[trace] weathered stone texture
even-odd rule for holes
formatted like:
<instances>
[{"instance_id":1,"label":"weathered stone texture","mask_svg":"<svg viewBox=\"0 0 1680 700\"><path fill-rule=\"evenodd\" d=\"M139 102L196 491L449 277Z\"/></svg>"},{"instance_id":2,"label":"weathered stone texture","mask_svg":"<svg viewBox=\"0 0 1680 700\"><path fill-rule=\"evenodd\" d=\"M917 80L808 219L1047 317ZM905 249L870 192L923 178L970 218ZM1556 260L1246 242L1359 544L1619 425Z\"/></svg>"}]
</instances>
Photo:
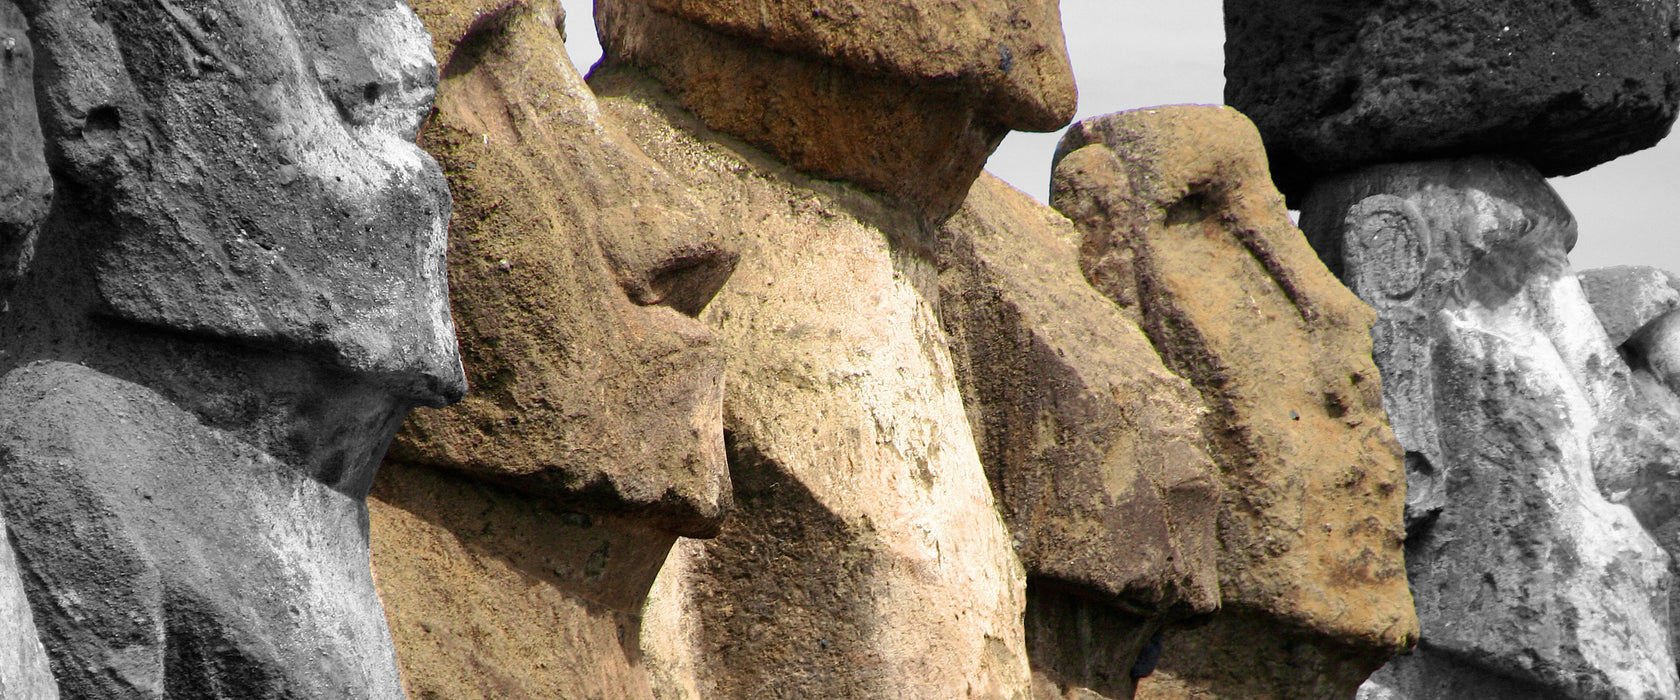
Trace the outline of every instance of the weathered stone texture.
<instances>
[{"instance_id":1,"label":"weathered stone texture","mask_svg":"<svg viewBox=\"0 0 1680 700\"><path fill-rule=\"evenodd\" d=\"M215 428L150 389L73 363L37 362L10 372L0 384L0 492L45 645L64 696L78 698L401 697L390 641L367 567L364 508L360 498L298 475L293 468Z\"/></svg>"},{"instance_id":2,"label":"weathered stone texture","mask_svg":"<svg viewBox=\"0 0 1680 700\"><path fill-rule=\"evenodd\" d=\"M958 357L957 369L983 463L1029 577L1042 577L1145 614L1205 615L1218 607L1216 511L1221 491L1201 433L1202 401L1189 382L1167 370L1135 322L1087 283L1078 266L1077 233L1069 221L994 177L983 174L959 213L941 229L941 315Z\"/></svg>"},{"instance_id":3,"label":"weathered stone texture","mask_svg":"<svg viewBox=\"0 0 1680 700\"><path fill-rule=\"evenodd\" d=\"M368 567L365 497L383 449L410 407L456 400L465 389L445 299L442 246L450 199L437 165L411 142L431 100L436 75L421 25L404 5L388 2L307 3L231 0L181 7L171 2L68 2L18 2L29 43L0 58L10 88L20 62L33 61L33 109L6 90L2 139L28 179L32 162L46 163L54 185L47 210L3 204L11 227L0 233L0 255L6 256L0 316L0 498L37 629L63 695L78 698L401 697L396 664ZM7 2L0 10L0 43L15 37L19 13Z\"/></svg>"},{"instance_id":4,"label":"weathered stone texture","mask_svg":"<svg viewBox=\"0 0 1680 700\"><path fill-rule=\"evenodd\" d=\"M1307 200L1301 223L1331 266L1380 313L1375 355L1385 377L1385 403L1407 450L1412 487L1406 561L1424 630L1419 650L1385 668L1377 683L1405 698L1435 697L1442 692L1487 692L1489 697L1672 697L1676 691L1668 617L1669 559L1642 527L1672 520L1673 464L1680 460L1677 415L1639 383L1610 342L1565 258L1574 237L1574 219L1534 168L1506 159L1465 159L1379 166L1319 182Z\"/></svg>"},{"instance_id":5,"label":"weathered stone texture","mask_svg":"<svg viewBox=\"0 0 1680 700\"><path fill-rule=\"evenodd\" d=\"M4 518L0 515L0 697L33 698L41 700L57 700L59 696L57 683L52 674L46 652L41 643L27 597L20 567L7 535Z\"/></svg>"},{"instance_id":6,"label":"weathered stone texture","mask_svg":"<svg viewBox=\"0 0 1680 700\"><path fill-rule=\"evenodd\" d=\"M1417 634L1400 555L1403 464L1381 408L1378 375L1368 358L1372 313L1329 275L1293 225L1268 177L1258 135L1242 116L1227 108L1169 107L1114 114L1076 124L1059 147L1051 200L1082 232L1081 265L1094 286L1136 316L1168 367L1191 381L1212 413L1204 431L1227 493L1219 515L1222 611L1207 627L1165 635L1161 676L1139 685L1140 697L1287 697L1350 694L1372 669L1413 642Z\"/></svg>"},{"instance_id":7,"label":"weathered stone texture","mask_svg":"<svg viewBox=\"0 0 1680 700\"><path fill-rule=\"evenodd\" d=\"M415 9L431 27L443 72L435 109L419 140L442 164L457 200L449 230L449 275L466 370L475 392L456 407L415 413L398 436L371 494L373 559L408 693L423 698L581 697L652 698L650 679L637 651L640 608L677 535L715 535L731 499L722 428L722 356L710 331L693 318L727 277L735 259L716 245L725 225L634 145L599 106L565 54L557 5L550 3L420 2Z\"/></svg>"},{"instance_id":8,"label":"weathered stone texture","mask_svg":"<svg viewBox=\"0 0 1680 700\"><path fill-rule=\"evenodd\" d=\"M988 479L1028 576L1027 645L1039 698L1082 687L1109 697L1130 697L1133 681L1127 673L1148 639L1163 625L1213 613L1219 605L1216 520L1221 489L1201 432L1202 400L1188 382L1167 370L1133 319L1088 284L1078 265L1078 233L1067 219L992 176L982 174L959 212L940 229L940 317L951 339L958 379Z\"/></svg>"},{"instance_id":9,"label":"weathered stone texture","mask_svg":"<svg viewBox=\"0 0 1680 700\"><path fill-rule=\"evenodd\" d=\"M1045 0L963 0L945 3L897 2L860 3L843 0L798 0L790 2L756 3L740 0L644 0L649 7L777 51L811 56L841 65L853 73L890 76L958 85L966 93L976 96L993 119L1009 129L1054 132L1073 117L1077 96L1067 56L1057 2Z\"/></svg>"},{"instance_id":10,"label":"weathered stone texture","mask_svg":"<svg viewBox=\"0 0 1680 700\"><path fill-rule=\"evenodd\" d=\"M372 560L403 675L403 685L411 698L601 697L627 700L654 697L635 650L642 603L676 536L634 520L565 509L530 496L446 470L387 462L370 496Z\"/></svg>"},{"instance_id":11,"label":"weathered stone texture","mask_svg":"<svg viewBox=\"0 0 1680 700\"><path fill-rule=\"evenodd\" d=\"M457 203L448 234L452 314L460 321L460 345L474 394L450 409L416 412L393 444L391 459L455 469L528 492L604 512L632 515L675 533L701 537L715 532L729 497L721 434L721 354L710 331L692 318L729 274L734 257L717 247L722 222L637 149L601 111L564 52L556 16L522 2L480 16L473 30L448 47L437 105L419 141L446 169ZM428 17L472 7L421 2Z\"/></svg>"},{"instance_id":12,"label":"weathered stone texture","mask_svg":"<svg viewBox=\"0 0 1680 700\"><path fill-rule=\"evenodd\" d=\"M1225 0L1226 102L1252 118L1265 138L1277 184L1295 201L1318 176L1373 163L1482 154L1506 154L1529 160L1546 176L1574 174L1624 154L1650 147L1667 134L1680 106L1680 8L1671 2L1639 0L1508 0L1378 1L1306 0L1284 3L1267 0Z\"/></svg>"},{"instance_id":13,"label":"weathered stone texture","mask_svg":"<svg viewBox=\"0 0 1680 700\"><path fill-rule=\"evenodd\" d=\"M629 63L643 68L681 98L683 106L713 129L742 139L801 171L823 178L845 180L922 208L931 222L952 214L993 150L1012 126L1052 131L1072 117L1072 87L1058 39L1043 33L1060 22L1053 3L968 0L963 4L877 3L834 15L861 17L859 27L832 34L821 29L822 19L737 32L727 30L743 21L737 5L637 0L604 0L596 5L596 22L608 60ZM1044 46L1017 72L1042 75L1045 91L1014 94L1007 100L987 99L968 85L971 81L997 82L964 65L1009 44L1012 33L1026 32ZM858 52L852 35L889 21L895 29L856 35L893 44L868 60L895 63L894 70L861 70L831 57ZM947 13L979 4L1012 7L1022 23L977 24L978 17L945 23ZM796 35L803 51L788 54L769 41L779 34ZM918 31L944 38L924 46L911 40ZM779 13L799 12L802 3L777 4ZM654 8L664 3L689 14L671 15ZM907 33L899 22L904 16L916 18ZM1011 121L1028 112L1039 114L1027 122ZM993 114L1000 107L1011 114Z\"/></svg>"},{"instance_id":14,"label":"weathered stone texture","mask_svg":"<svg viewBox=\"0 0 1680 700\"><path fill-rule=\"evenodd\" d=\"M1651 321L1639 330L1629 342L1630 350L1642 358L1649 371L1672 391L1680 392L1680 311L1671 310Z\"/></svg>"},{"instance_id":15,"label":"weathered stone texture","mask_svg":"<svg viewBox=\"0 0 1680 700\"><path fill-rule=\"evenodd\" d=\"M22 13L12 0L2 0L0 4L0 160L5 166L0 172L0 294L4 294L21 272L32 249L36 225L45 214L51 199L52 185L44 157L44 145L36 107L33 74L34 52L27 33L27 24Z\"/></svg>"},{"instance_id":16,"label":"weathered stone texture","mask_svg":"<svg viewBox=\"0 0 1680 700\"><path fill-rule=\"evenodd\" d=\"M590 78L605 111L621 121L644 150L706 201L721 203L725 220L748 222L729 246L742 255L737 270L703 315L731 359L726 375L725 424L737 509L717 539L681 547L655 587L646 624L673 631L682 644L643 644L653 672L702 697L917 697L1025 695L1030 683L1020 623L1024 608L1024 576L985 481L934 305L938 290L930 238L915 211L841 185L819 182L709 129L634 68L614 68L611 59Z\"/></svg>"},{"instance_id":17,"label":"weathered stone texture","mask_svg":"<svg viewBox=\"0 0 1680 700\"><path fill-rule=\"evenodd\" d=\"M1640 266L1618 266L1580 271L1577 277L1612 345L1620 346L1648 323L1672 309L1680 306L1680 276L1656 268Z\"/></svg>"},{"instance_id":18,"label":"weathered stone texture","mask_svg":"<svg viewBox=\"0 0 1680 700\"><path fill-rule=\"evenodd\" d=\"M384 378L395 394L437 406L459 398L464 389L444 285L442 246L449 199L436 165L410 142L431 101L436 77L423 29L405 5L381 2L311 3L305 30L294 33L279 3L229 0L190 13L135 6L132 18L117 21L118 9L96 14L80 2L24 3L35 44L36 75L51 78L36 87L49 159L58 181L78 188L102 215L120 223L89 244L101 311L116 318L246 343L294 348L355 372Z\"/></svg>"}]
</instances>

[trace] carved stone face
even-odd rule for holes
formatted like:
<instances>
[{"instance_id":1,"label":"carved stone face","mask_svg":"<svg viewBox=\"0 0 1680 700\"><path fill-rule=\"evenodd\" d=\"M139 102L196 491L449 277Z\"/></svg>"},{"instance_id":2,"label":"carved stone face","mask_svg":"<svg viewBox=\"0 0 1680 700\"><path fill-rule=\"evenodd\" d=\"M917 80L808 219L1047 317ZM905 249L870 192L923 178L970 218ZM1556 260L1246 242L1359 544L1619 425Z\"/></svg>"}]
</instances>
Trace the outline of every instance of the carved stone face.
<instances>
[{"instance_id":1,"label":"carved stone face","mask_svg":"<svg viewBox=\"0 0 1680 700\"><path fill-rule=\"evenodd\" d=\"M68 225L49 235L73 236L97 287L97 312L149 326L228 339L239 344L311 354L410 401L442 405L465 391L448 308L442 253L450 199L440 170L412 141L434 93L435 67L422 26L406 5L390 0L339 2L220 1L187 5L161 0L157 4L122 3L97 13L70 1L34 9L30 16L41 75L42 128L57 187L78 209L57 217Z\"/></svg>"},{"instance_id":2,"label":"carved stone face","mask_svg":"<svg viewBox=\"0 0 1680 700\"><path fill-rule=\"evenodd\" d=\"M443 164L457 197L449 252L454 314L461 324L461 347L474 392L456 407L413 414L391 451L393 460L448 467L587 510L640 517L652 526L688 536L714 533L730 495L722 441L722 355L707 328L693 318L727 277L735 259L711 242L721 223L606 118L567 58L552 9L515 2L482 14L474 3L436 2L417 6L434 30L444 70L436 107L419 140ZM471 27L450 18L476 18Z\"/></svg>"}]
</instances>

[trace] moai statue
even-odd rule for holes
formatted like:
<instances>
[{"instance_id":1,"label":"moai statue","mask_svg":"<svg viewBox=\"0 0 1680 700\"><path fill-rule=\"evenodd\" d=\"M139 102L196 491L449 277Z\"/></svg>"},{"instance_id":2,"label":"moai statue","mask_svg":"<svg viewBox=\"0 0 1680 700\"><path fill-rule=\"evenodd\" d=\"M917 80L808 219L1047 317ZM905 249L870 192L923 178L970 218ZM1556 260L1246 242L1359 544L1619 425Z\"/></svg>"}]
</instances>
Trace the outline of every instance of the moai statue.
<instances>
[{"instance_id":1,"label":"moai statue","mask_svg":"<svg viewBox=\"0 0 1680 700\"><path fill-rule=\"evenodd\" d=\"M1207 410L1192 383L1168 369L1133 314L1091 286L1081 268L1080 234L1072 221L987 173L980 176L956 215L940 229L940 317L949 335L958 379L983 466L1026 573L1025 639L1036 698L1130 698L1166 628L1204 623L1220 606L1218 513L1223 488L1202 430Z\"/></svg>"},{"instance_id":2,"label":"moai statue","mask_svg":"<svg viewBox=\"0 0 1680 700\"><path fill-rule=\"evenodd\" d=\"M1201 433L1224 494L1216 509L1218 612L1193 629L1169 628L1159 639L1154 673L1137 685L1137 698L1347 698L1384 661L1415 643L1418 628L1404 576L1402 515L1405 483L1401 452L1385 417L1368 334L1375 315L1329 274L1293 223L1268 175L1260 136L1242 115L1226 107L1174 106L1129 111L1088 119L1072 126L1057 149L1050 200L1078 229L1079 264L1092 285L1138 324L1170 370L1192 385L1206 411Z\"/></svg>"},{"instance_id":3,"label":"moai statue","mask_svg":"<svg viewBox=\"0 0 1680 700\"><path fill-rule=\"evenodd\" d=\"M1673 531L1680 428L1674 395L1642 368L1644 350L1617 321L1613 341L1593 309L1614 306L1610 299L1589 300L1566 258L1577 236L1574 218L1543 178L1571 174L1655 143L1668 133L1680 104L1680 9L1672 3L1608 2L1278 3L1227 0L1227 101L1252 116L1264 137L1279 185L1301 210L1301 225L1328 267L1379 313L1372 337L1388 410L1405 451L1408 473L1406 562L1423 629L1417 651L1390 664L1361 692L1373 698L1503 698L1674 697L1678 692L1670 629L1671 559L1646 530Z\"/></svg>"},{"instance_id":4,"label":"moai statue","mask_svg":"<svg viewBox=\"0 0 1680 700\"><path fill-rule=\"evenodd\" d=\"M36 628L63 698L402 698L391 642L368 566L366 495L389 439L412 406L453 403L466 390L448 309L443 247L450 202L439 167L411 142L432 100L437 74L420 21L402 3L235 0L196 3L29 0L0 3L6 60L33 59L33 73L5 71L7 83L33 75L34 109L7 104L7 157L0 244L5 282L0 314L0 501ZM14 189L41 162L52 181Z\"/></svg>"},{"instance_id":5,"label":"moai statue","mask_svg":"<svg viewBox=\"0 0 1680 700\"><path fill-rule=\"evenodd\" d=\"M1055 129L1073 111L1073 88L1054 4L981 0L953 4L802 2L759 7L735 3L611 0L595 5L606 56L589 77L604 112L619 121L641 148L729 221L738 222L726 245L741 254L734 274L699 318L715 329L725 356L723 427L735 507L715 540L680 540L659 576L642 621L642 649L660 697L1028 697L1032 684L1022 619L1026 610L1025 575L982 468L938 315L937 225L959 207L988 154L1010 128Z\"/></svg>"},{"instance_id":6,"label":"moai statue","mask_svg":"<svg viewBox=\"0 0 1680 700\"><path fill-rule=\"evenodd\" d=\"M712 331L694 318L727 278L736 258L717 244L734 225L647 157L599 105L565 54L560 6L552 2L417 2L414 7L431 32L442 75L435 107L420 133L419 143L441 163L456 199L449 231L449 273L464 362L473 393L454 407L416 412L398 435L371 495L373 561L406 688L412 697L469 698L540 697L652 698L651 684L637 646L643 600L678 536L703 538L716 534L731 500L722 422L723 353Z\"/></svg>"}]
</instances>

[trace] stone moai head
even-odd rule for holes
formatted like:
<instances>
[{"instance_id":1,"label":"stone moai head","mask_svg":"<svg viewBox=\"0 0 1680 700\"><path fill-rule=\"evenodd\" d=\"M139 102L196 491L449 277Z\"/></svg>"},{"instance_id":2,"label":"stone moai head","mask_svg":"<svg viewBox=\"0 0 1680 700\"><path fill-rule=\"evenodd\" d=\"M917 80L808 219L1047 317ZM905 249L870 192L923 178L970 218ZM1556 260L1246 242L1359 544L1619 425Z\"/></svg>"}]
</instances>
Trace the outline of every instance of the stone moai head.
<instances>
[{"instance_id":1,"label":"stone moai head","mask_svg":"<svg viewBox=\"0 0 1680 700\"><path fill-rule=\"evenodd\" d=\"M955 210L992 149L1009 130L1052 131L1069 122L1075 110L1076 92L1064 45L1057 2L1042 0L970 0L935 5L904 0L864 4L826 0L760 4L687 0L605 0L596 4L596 22L608 60L642 67L680 96L684 106L714 128L743 138L807 173L851 181L920 206L937 220Z\"/></svg>"},{"instance_id":2,"label":"stone moai head","mask_svg":"<svg viewBox=\"0 0 1680 700\"><path fill-rule=\"evenodd\" d=\"M1193 687L1210 689L1215 697L1349 696L1373 669L1416 642L1417 627L1403 569L1405 474L1402 453L1384 414L1380 377L1370 357L1371 310L1329 274L1294 224L1268 173L1260 135L1243 115L1228 107L1167 106L1094 117L1072 126L1057 148L1050 202L1081 230L1081 266L1091 284L1139 322L1168 367L1194 385L1209 410L1203 433L1226 491L1219 512L1219 592L1222 609L1206 627L1167 633L1160 674L1139 697L1182 697Z\"/></svg>"},{"instance_id":3,"label":"stone moai head","mask_svg":"<svg viewBox=\"0 0 1680 700\"><path fill-rule=\"evenodd\" d=\"M255 0L192 3L41 1L18 2L31 29L45 155L58 201L30 250L36 294L47 307L115 319L144 327L314 358L411 404L448 404L466 391L447 303L443 248L450 198L440 170L412 141L433 97L437 74L422 26L405 4L390 1L284 3ZM66 287L44 295L41 285Z\"/></svg>"},{"instance_id":4,"label":"stone moai head","mask_svg":"<svg viewBox=\"0 0 1680 700\"><path fill-rule=\"evenodd\" d=\"M474 392L456 407L414 414L391 450L397 462L445 467L588 511L627 516L676 535L703 536L715 532L731 496L722 440L722 356L709 330L694 318L728 277L736 257L716 245L721 220L637 148L603 113L565 54L557 3L423 2L416 7L433 32L443 72L435 110L420 134L420 143L440 161L458 198L449 236L453 312L461 324L461 347Z\"/></svg>"}]
</instances>

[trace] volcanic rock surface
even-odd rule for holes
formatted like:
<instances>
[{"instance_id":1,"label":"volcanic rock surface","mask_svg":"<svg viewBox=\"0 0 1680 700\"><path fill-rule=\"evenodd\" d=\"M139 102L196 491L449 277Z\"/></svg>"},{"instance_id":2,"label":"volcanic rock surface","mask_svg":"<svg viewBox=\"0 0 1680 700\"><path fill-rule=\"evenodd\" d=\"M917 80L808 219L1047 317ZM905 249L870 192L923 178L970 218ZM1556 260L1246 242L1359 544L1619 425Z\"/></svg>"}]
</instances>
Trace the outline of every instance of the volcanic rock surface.
<instances>
[{"instance_id":1,"label":"volcanic rock surface","mask_svg":"<svg viewBox=\"0 0 1680 700\"><path fill-rule=\"evenodd\" d=\"M669 685L655 689L661 697L934 696L965 688L976 697L1017 695L1029 686L1021 624L1025 580L979 463L934 305L938 297L937 278L920 212L845 186L814 180L727 136L709 130L637 69L607 65L590 79L607 113L620 120L645 151L707 201L723 204L724 219L748 223L725 245L741 253L736 271L703 315L731 360L725 375L724 426L736 508L716 540L679 543L656 585L644 619L644 654ZM676 630L651 642L646 629Z\"/></svg>"},{"instance_id":2,"label":"volcanic rock surface","mask_svg":"<svg viewBox=\"0 0 1680 700\"><path fill-rule=\"evenodd\" d=\"M1206 410L1191 383L1169 371L1132 316L1087 284L1079 266L1079 233L1066 218L988 174L977 180L963 206L940 230L940 315L952 341L958 377L986 473L1028 576L1026 639L1038 697L1059 697L1070 688L1083 688L1107 697L1130 697L1134 680L1128 672L1148 642L1165 625L1206 617L1219 608L1217 512L1223 491L1201 429Z\"/></svg>"},{"instance_id":3,"label":"volcanic rock surface","mask_svg":"<svg viewBox=\"0 0 1680 700\"><path fill-rule=\"evenodd\" d=\"M1225 0L1226 102L1252 118L1265 138L1276 183L1295 203L1317 178L1365 164L1499 153L1529 161L1545 176L1571 175L1631 152L1650 147L1667 135L1680 107L1680 8L1671 2L1636 0L1294 0Z\"/></svg>"},{"instance_id":4,"label":"volcanic rock surface","mask_svg":"<svg viewBox=\"0 0 1680 700\"><path fill-rule=\"evenodd\" d=\"M1573 218L1537 170L1518 160L1479 158L1377 166L1316 183L1301 222L1327 261L1383 318L1375 331L1377 364L1384 370L1387 408L1409 457L1407 564L1424 631L1417 653L1395 660L1373 682L1406 697L1672 697L1676 691L1668 616L1669 558L1640 524L1663 525L1673 517L1673 468L1680 458L1675 436L1680 417L1643 391L1602 328L1565 257L1576 233Z\"/></svg>"},{"instance_id":5,"label":"volcanic rock surface","mask_svg":"<svg viewBox=\"0 0 1680 700\"><path fill-rule=\"evenodd\" d=\"M410 142L431 102L436 73L421 25L406 7L388 2L306 3L231 0L206 4L34 2L0 4L0 46L6 82L0 198L0 499L24 592L61 696L80 698L401 697L396 664L368 566L366 494L384 447L411 406L453 402L465 389L446 301L442 244L450 197L435 163Z\"/></svg>"},{"instance_id":6,"label":"volcanic rock surface","mask_svg":"<svg viewBox=\"0 0 1680 700\"><path fill-rule=\"evenodd\" d=\"M1618 266L1580 271L1577 277L1611 343L1617 346L1624 344L1638 331L1652 321L1680 305L1680 275L1655 268L1642 266Z\"/></svg>"},{"instance_id":7,"label":"volcanic rock surface","mask_svg":"<svg viewBox=\"0 0 1680 700\"><path fill-rule=\"evenodd\" d=\"M639 618L648 590L676 537L716 534L732 496L722 448L722 357L711 331L692 318L729 275L735 258L716 245L726 226L640 150L600 108L565 54L559 9L551 3L419 2L416 11L431 28L443 75L434 111L420 134L420 144L441 162L457 199L448 234L451 299L472 394L456 407L415 412L398 436L372 491L373 563L411 697L654 697L637 648Z\"/></svg>"},{"instance_id":8,"label":"volcanic rock surface","mask_svg":"<svg viewBox=\"0 0 1680 700\"><path fill-rule=\"evenodd\" d=\"M1168 368L1191 381L1210 412L1203 431L1225 489L1219 515L1221 612L1205 627L1166 634L1157 676L1139 686L1138 697L1328 697L1349 695L1381 662L1412 645L1418 632L1405 585L1400 517L1405 493L1400 450L1382 412L1380 381L1368 355L1372 310L1346 291L1316 259L1267 176L1260 139L1248 121L1229 107L1164 107L1107 115L1075 124L1058 147L1051 202L1082 232L1080 264L1095 288L1135 315Z\"/></svg>"}]
</instances>

